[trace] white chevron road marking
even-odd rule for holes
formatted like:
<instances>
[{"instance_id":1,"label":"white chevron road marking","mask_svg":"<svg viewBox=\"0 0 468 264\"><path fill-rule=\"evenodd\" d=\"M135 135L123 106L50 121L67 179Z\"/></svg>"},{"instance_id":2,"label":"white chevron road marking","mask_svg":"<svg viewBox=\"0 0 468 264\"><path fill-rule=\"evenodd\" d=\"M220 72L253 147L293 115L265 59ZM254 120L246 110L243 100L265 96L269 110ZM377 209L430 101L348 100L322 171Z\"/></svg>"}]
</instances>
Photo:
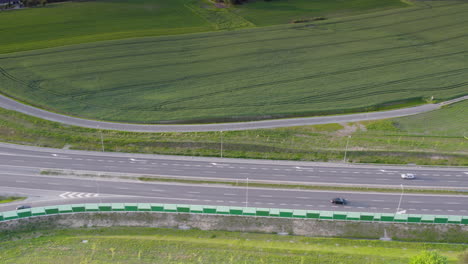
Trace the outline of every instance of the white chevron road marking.
<instances>
[{"instance_id":1,"label":"white chevron road marking","mask_svg":"<svg viewBox=\"0 0 468 264\"><path fill-rule=\"evenodd\" d=\"M98 197L100 195L96 193L86 193L70 192L66 192L61 194L58 196L64 199L82 198Z\"/></svg>"}]
</instances>

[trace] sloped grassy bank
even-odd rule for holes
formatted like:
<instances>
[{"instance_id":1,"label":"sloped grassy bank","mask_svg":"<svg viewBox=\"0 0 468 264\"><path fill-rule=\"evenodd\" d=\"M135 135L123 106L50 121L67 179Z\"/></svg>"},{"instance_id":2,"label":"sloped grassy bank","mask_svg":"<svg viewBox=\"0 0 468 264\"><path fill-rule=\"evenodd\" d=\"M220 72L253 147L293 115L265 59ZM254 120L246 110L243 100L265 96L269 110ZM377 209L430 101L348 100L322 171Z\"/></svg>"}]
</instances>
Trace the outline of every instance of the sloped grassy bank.
<instances>
[{"instance_id":1,"label":"sloped grassy bank","mask_svg":"<svg viewBox=\"0 0 468 264\"><path fill-rule=\"evenodd\" d=\"M385 163L393 164L461 165L468 166L468 141L465 137L468 130L468 123L464 121L468 113L468 101L463 101L432 112L402 118L354 123L321 125L286 128L223 132L169 133L139 133L112 131L105 131L69 126L32 117L17 112L0 109L0 140L4 142L49 147L102 151L101 132L105 151L166 154L221 157L221 141L223 157L320 161L343 161L345 152L347 162Z\"/></svg>"}]
</instances>

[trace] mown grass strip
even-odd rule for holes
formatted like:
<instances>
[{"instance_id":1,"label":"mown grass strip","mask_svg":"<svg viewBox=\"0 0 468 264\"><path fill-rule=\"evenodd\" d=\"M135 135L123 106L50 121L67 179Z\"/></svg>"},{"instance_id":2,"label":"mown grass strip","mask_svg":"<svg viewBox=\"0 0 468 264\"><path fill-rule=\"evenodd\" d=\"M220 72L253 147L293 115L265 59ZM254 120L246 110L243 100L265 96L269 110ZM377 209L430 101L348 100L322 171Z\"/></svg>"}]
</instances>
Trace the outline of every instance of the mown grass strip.
<instances>
[{"instance_id":1,"label":"mown grass strip","mask_svg":"<svg viewBox=\"0 0 468 264\"><path fill-rule=\"evenodd\" d=\"M0 196L0 203L8 203L17 201L21 201L26 199L26 197L10 196Z\"/></svg>"},{"instance_id":2,"label":"mown grass strip","mask_svg":"<svg viewBox=\"0 0 468 264\"><path fill-rule=\"evenodd\" d=\"M468 141L463 137L468 128L466 117L468 113L468 101L463 101L429 113L402 118L343 124L334 124L258 130L214 132L180 133L137 133L99 130L69 126L29 116L13 111L0 109L0 140L4 142L37 146L83 150L102 151L101 132L105 151L138 153L217 157L221 157L221 139L223 143L223 157L235 158L312 161L329 161L342 162L347 145L347 161L354 163L412 164L431 165L468 166Z\"/></svg>"}]
</instances>

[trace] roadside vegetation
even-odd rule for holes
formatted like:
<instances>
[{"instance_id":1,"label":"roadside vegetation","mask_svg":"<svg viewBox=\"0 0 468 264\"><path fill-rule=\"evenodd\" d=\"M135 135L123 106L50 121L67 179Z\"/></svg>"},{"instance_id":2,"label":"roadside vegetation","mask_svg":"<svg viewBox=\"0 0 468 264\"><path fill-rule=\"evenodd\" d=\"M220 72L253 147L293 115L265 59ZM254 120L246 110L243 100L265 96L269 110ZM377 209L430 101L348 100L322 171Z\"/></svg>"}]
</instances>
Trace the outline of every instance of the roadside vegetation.
<instances>
[{"instance_id":1,"label":"roadside vegetation","mask_svg":"<svg viewBox=\"0 0 468 264\"><path fill-rule=\"evenodd\" d=\"M47 147L102 151L101 132L105 151L118 152L126 152L221 157L221 141L223 145L222 157L318 161L334 161L343 162L346 150L346 161L360 163L414 164L427 165L468 165L468 140L466 136L468 129L467 117L468 101L463 101L432 112L401 118L354 123L321 125L259 130L185 133L138 133L100 130L69 126L28 116L17 112L0 109L0 139L4 142Z\"/></svg>"},{"instance_id":2,"label":"roadside vegetation","mask_svg":"<svg viewBox=\"0 0 468 264\"><path fill-rule=\"evenodd\" d=\"M466 95L468 70L465 58L468 46L466 29L468 6L467 1L423 1L412 7L388 10L376 13L300 24L285 25L239 30L98 42L48 49L0 55L0 91L25 102L59 112L88 118L126 122L153 123L163 122L186 123L262 119L276 117L305 116L364 111L421 104L434 100L438 101ZM15 31L15 35L30 36ZM17 42L24 43L15 37Z\"/></svg>"},{"instance_id":3,"label":"roadside vegetation","mask_svg":"<svg viewBox=\"0 0 468 264\"><path fill-rule=\"evenodd\" d=\"M423 243L407 242L393 242L370 240L359 240L332 238L313 238L294 236L280 236L276 235L215 231L183 230L148 228L138 228L113 227L113 228L56 230L38 231L23 233L13 233L0 237L0 263L35 263L39 264L70 263L181 263L291 263L299 264L310 263L324 264L331 263L377 263L394 264L409 263L410 259L418 255L423 251L434 250L441 256L446 257L449 263L458 263L458 258L468 246L460 244Z\"/></svg>"},{"instance_id":4,"label":"roadside vegetation","mask_svg":"<svg viewBox=\"0 0 468 264\"><path fill-rule=\"evenodd\" d=\"M25 197L9 196L0 196L0 204L3 203L8 203L16 201L21 201L27 198Z\"/></svg>"}]
</instances>

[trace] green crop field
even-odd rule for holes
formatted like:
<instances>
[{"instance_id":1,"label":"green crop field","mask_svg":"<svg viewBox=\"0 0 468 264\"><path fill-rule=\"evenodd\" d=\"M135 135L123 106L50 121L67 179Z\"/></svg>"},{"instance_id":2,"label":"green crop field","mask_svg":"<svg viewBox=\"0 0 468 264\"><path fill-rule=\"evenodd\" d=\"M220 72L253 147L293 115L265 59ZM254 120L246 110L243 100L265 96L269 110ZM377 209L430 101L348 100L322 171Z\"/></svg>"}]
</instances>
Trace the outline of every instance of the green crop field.
<instances>
[{"instance_id":1,"label":"green crop field","mask_svg":"<svg viewBox=\"0 0 468 264\"><path fill-rule=\"evenodd\" d=\"M320 161L343 161L344 151L348 144L347 161L352 162L403 164L410 163L440 165L461 165L468 166L468 140L464 137L468 132L468 125L466 121L468 101L464 101L427 113L402 118L343 124L335 124L240 131L226 131L222 133L224 157ZM40 119L0 108L0 139L4 142L49 147L101 151L101 135L98 130L64 125ZM168 154L198 156L220 156L221 132L175 133L134 133L102 130L105 151Z\"/></svg>"},{"instance_id":2,"label":"green crop field","mask_svg":"<svg viewBox=\"0 0 468 264\"><path fill-rule=\"evenodd\" d=\"M466 58L468 50L468 3L463 1L424 2L413 7L398 9L328 21L229 31L99 42L49 49L0 55L0 91L24 101L59 112L90 118L126 122L155 123L161 121L206 121L306 115L372 110L377 107L409 102L420 103L432 96L439 100L465 95L468 87Z\"/></svg>"},{"instance_id":3,"label":"green crop field","mask_svg":"<svg viewBox=\"0 0 468 264\"><path fill-rule=\"evenodd\" d=\"M72 1L64 3L50 4L45 7L0 12L0 53L53 47L58 46L96 41L137 37L179 34L250 27L274 23L286 23L297 17L310 17L321 15L341 16L359 13L371 9L383 9L407 6L398 0L349 0L344 4L338 0L316 0L312 2L304 0L287 0L284 7L279 7L276 1L262 7L257 3L250 3L239 8L216 8L208 0L95 0L93 1ZM255 18L255 25L241 15L246 12L247 17Z\"/></svg>"},{"instance_id":4,"label":"green crop field","mask_svg":"<svg viewBox=\"0 0 468 264\"><path fill-rule=\"evenodd\" d=\"M293 263L297 264L358 263L363 264L372 263L393 264L408 263L409 258L425 250L436 250L442 255L448 257L449 263L457 263L459 256L467 249L466 245L426 243L389 242L362 240L315 238L242 233L234 232L159 229L153 228L134 228L82 229L54 231L35 231L31 233L13 234L0 239L0 262L6 264L16 264L27 263L44 264L65 263L69 264L120 263L222 263L230 264L259 263Z\"/></svg>"},{"instance_id":5,"label":"green crop field","mask_svg":"<svg viewBox=\"0 0 468 264\"><path fill-rule=\"evenodd\" d=\"M190 0L130 0L99 0L97 1L74 1L47 5L46 7L0 12L0 53L50 47L103 40L144 36L178 34L214 30L213 25L184 6Z\"/></svg>"},{"instance_id":6,"label":"green crop field","mask_svg":"<svg viewBox=\"0 0 468 264\"><path fill-rule=\"evenodd\" d=\"M353 1L331 0L322 1L300 0L291 0L287 1L281 0L277 1L254 1L245 5L241 5L233 11L250 21L256 25L261 26L289 23L295 20L312 20L318 18L328 18L372 11L378 9L403 7L408 6L407 1L383 0L378 1L372 0L357 0Z\"/></svg>"}]
</instances>

